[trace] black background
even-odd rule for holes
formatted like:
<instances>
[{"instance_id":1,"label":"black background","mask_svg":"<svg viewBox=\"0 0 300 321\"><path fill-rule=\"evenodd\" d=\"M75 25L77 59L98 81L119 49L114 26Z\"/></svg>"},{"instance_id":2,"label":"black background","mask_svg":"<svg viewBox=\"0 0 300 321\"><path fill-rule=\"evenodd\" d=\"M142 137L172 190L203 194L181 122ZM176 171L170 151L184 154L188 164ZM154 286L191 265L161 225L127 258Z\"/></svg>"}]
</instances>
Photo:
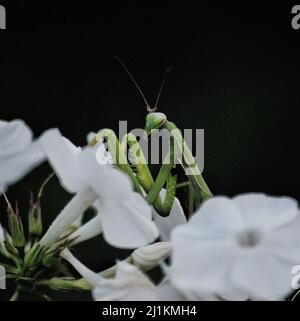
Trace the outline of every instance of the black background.
<instances>
[{"instance_id":1,"label":"black background","mask_svg":"<svg viewBox=\"0 0 300 321\"><path fill-rule=\"evenodd\" d=\"M127 76L112 55L119 55L127 64L151 102L155 99L164 68L170 64L175 66L169 78L158 109L180 128L205 128L205 177L214 194L234 195L245 192L263 192L274 195L289 195L299 200L299 146L300 94L299 83L300 61L300 32L291 28L291 7L298 2L282 1L278 4L270 1L251 2L237 1L178 2L168 1L155 2L149 1L112 2L86 1L79 4L68 1L45 1L37 3L26 1L0 1L7 8L7 30L0 30L0 119L22 118L29 124L37 137L47 128L58 127L70 139L77 144L85 144L86 133L106 127L118 130L118 120L127 120L129 129L144 127L146 112L143 102ZM23 181L10 189L8 195L13 202L18 200L25 216L29 190L36 191L51 169L45 163L33 172ZM50 222L69 196L61 189L57 192L58 183L54 179L49 185L44 198L43 209L45 223ZM92 240L80 250L77 256L94 268L103 268L112 263L112 255L102 243L98 248L103 258L100 264L95 255L87 250L98 244L96 240ZM118 257L125 253L114 252Z\"/></svg>"}]
</instances>

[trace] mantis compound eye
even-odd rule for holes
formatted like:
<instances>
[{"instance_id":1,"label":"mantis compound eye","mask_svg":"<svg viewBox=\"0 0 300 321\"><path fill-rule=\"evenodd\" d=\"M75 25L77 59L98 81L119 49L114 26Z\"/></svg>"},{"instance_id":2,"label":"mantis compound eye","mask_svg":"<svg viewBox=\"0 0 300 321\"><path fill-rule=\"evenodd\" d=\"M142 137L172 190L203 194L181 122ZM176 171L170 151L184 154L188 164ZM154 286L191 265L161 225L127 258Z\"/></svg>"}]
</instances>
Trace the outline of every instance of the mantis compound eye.
<instances>
[{"instance_id":1,"label":"mantis compound eye","mask_svg":"<svg viewBox=\"0 0 300 321\"><path fill-rule=\"evenodd\" d=\"M147 135L150 135L151 131L151 130L160 128L164 125L167 120L167 119L166 115L162 113L158 113L154 112L155 113L149 113L146 118L146 120L145 131Z\"/></svg>"}]
</instances>

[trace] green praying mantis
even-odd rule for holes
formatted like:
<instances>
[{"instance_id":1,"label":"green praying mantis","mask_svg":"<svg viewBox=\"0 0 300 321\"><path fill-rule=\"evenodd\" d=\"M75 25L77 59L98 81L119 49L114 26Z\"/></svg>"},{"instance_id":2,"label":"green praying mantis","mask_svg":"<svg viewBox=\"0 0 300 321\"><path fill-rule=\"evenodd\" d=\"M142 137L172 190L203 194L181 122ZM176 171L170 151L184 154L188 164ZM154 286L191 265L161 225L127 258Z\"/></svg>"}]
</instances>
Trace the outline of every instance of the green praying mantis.
<instances>
[{"instance_id":1,"label":"green praying mantis","mask_svg":"<svg viewBox=\"0 0 300 321\"><path fill-rule=\"evenodd\" d=\"M173 174L173 170L179 163L183 169L189 171L187 186L189 186L189 191L193 198L191 201L200 202L212 196L212 194L201 173L197 164L191 152L180 131L175 124L169 121L166 115L160 112L156 112L158 104L166 79L168 73L171 69L167 69L163 78L155 104L152 109L134 78L124 63L117 57L115 57L120 63L129 76L141 95L146 105L148 113L146 117L145 132L145 138L151 138L152 133L156 130L166 129L170 134L170 141L167 155L164 159L155 181L147 164L146 160L137 138L131 133L126 134L120 142L113 130L108 129L104 129L98 132L89 145L92 146L96 144L100 141L105 141L109 152L113 157L115 165L129 176L132 181L135 190L145 196L146 201L153 206L159 215L164 216L168 216L172 208L176 196L177 180L177 175ZM165 187L166 191L164 200L161 199L160 192ZM129 152L133 161L130 165L127 156Z\"/></svg>"}]
</instances>

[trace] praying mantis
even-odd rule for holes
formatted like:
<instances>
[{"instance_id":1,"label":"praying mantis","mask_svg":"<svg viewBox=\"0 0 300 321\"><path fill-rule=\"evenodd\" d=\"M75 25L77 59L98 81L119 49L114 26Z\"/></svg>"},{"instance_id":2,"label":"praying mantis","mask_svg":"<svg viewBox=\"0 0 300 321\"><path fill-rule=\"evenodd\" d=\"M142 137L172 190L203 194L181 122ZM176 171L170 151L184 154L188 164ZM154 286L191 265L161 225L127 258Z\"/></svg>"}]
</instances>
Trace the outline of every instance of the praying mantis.
<instances>
[{"instance_id":1,"label":"praying mantis","mask_svg":"<svg viewBox=\"0 0 300 321\"><path fill-rule=\"evenodd\" d=\"M156 130L166 129L170 134L170 140L168 152L163 162L155 181L146 162L145 157L137 139L132 133L125 134L120 143L114 131L108 129L104 129L98 132L94 138L89 144L91 146L95 145L100 141L105 141L109 152L113 157L115 161L115 166L127 174L132 181L135 191L145 196L146 201L153 206L159 215L164 216L168 216L172 208L176 196L177 180L177 175L172 173L175 166L179 163L184 170L189 170L188 181L189 191L193 196L196 201L201 202L212 196L211 192L203 177L191 152L180 131L175 124L168 120L166 115L160 112L156 112L159 100L164 87L167 75L171 71L171 67L167 69L163 78L155 104L153 108L151 107L130 71L119 57L115 57L122 66L129 76L144 100L148 113L146 117L145 134L145 138L151 138L152 133ZM165 186L166 190L164 200L161 199L160 192ZM128 151L133 159L133 166L128 162L127 157ZM175 162L176 158L179 162Z\"/></svg>"}]
</instances>

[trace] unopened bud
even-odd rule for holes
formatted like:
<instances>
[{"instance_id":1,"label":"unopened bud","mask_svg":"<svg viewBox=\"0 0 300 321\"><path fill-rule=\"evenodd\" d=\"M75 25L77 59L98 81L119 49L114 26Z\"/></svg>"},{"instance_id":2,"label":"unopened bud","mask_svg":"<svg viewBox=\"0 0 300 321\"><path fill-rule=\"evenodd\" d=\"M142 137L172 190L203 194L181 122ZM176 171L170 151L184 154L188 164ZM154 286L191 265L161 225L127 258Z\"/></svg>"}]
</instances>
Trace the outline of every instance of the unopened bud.
<instances>
[{"instance_id":1,"label":"unopened bud","mask_svg":"<svg viewBox=\"0 0 300 321\"><path fill-rule=\"evenodd\" d=\"M4 242L5 248L9 254L16 256L19 256L19 251L10 243L6 241Z\"/></svg>"},{"instance_id":2,"label":"unopened bud","mask_svg":"<svg viewBox=\"0 0 300 321\"><path fill-rule=\"evenodd\" d=\"M12 242L15 247L20 248L24 247L26 241L25 238L23 227L20 216L18 214L18 210L15 212L11 206L8 206L8 218L9 228L12 238Z\"/></svg>"},{"instance_id":3,"label":"unopened bud","mask_svg":"<svg viewBox=\"0 0 300 321\"><path fill-rule=\"evenodd\" d=\"M20 265L22 264L22 260L19 255L19 252L17 248L15 248L13 244L7 241L4 241L4 245L3 252L4 256L15 261L18 264L16 265Z\"/></svg>"},{"instance_id":4,"label":"unopened bud","mask_svg":"<svg viewBox=\"0 0 300 321\"><path fill-rule=\"evenodd\" d=\"M43 230L41 213L41 209L39 201L35 203L31 200L30 208L28 216L28 222L29 234L34 235L32 236L37 236L41 235Z\"/></svg>"},{"instance_id":5,"label":"unopened bud","mask_svg":"<svg viewBox=\"0 0 300 321\"><path fill-rule=\"evenodd\" d=\"M31 248L30 250L26 252L24 258L24 262L25 266L29 268L37 266L41 261L44 253L45 252L45 248L38 243L35 243Z\"/></svg>"},{"instance_id":6,"label":"unopened bud","mask_svg":"<svg viewBox=\"0 0 300 321\"><path fill-rule=\"evenodd\" d=\"M50 268L58 264L61 260L59 255L63 248L63 246L59 243L55 243L45 252L42 263L44 267Z\"/></svg>"},{"instance_id":7,"label":"unopened bud","mask_svg":"<svg viewBox=\"0 0 300 321\"><path fill-rule=\"evenodd\" d=\"M76 280L70 280L62 278L54 277L54 278L47 280L38 281L37 284L41 286L45 286L55 291L78 291L89 290L91 289L89 285L86 281L82 279Z\"/></svg>"},{"instance_id":8,"label":"unopened bud","mask_svg":"<svg viewBox=\"0 0 300 321\"><path fill-rule=\"evenodd\" d=\"M171 250L171 243L169 242L159 242L143 247L139 248L134 251L132 255L133 263L140 268L145 271L150 270L155 267L162 261L166 259L169 255Z\"/></svg>"}]
</instances>

